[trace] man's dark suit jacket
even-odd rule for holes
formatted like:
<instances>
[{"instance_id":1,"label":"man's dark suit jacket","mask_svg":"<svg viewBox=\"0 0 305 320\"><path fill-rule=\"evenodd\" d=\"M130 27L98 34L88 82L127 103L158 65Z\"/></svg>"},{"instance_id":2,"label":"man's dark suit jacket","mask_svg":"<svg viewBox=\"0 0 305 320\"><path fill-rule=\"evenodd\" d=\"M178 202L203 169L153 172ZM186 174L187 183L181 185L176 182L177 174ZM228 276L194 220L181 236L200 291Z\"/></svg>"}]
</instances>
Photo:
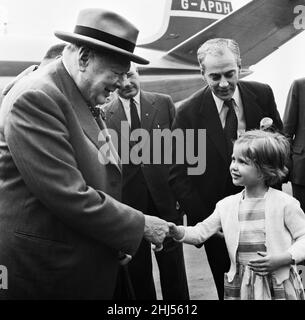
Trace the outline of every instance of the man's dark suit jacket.
<instances>
[{"instance_id":1,"label":"man's dark suit jacket","mask_svg":"<svg viewBox=\"0 0 305 320\"><path fill-rule=\"evenodd\" d=\"M207 86L193 95L180 106L174 120L173 129L179 128L188 129L206 129L206 169L204 174L195 176L188 176L186 170L188 165L172 165L170 172L170 179L169 181L180 204L187 214L188 224L193 225L209 216L213 211L217 202L227 196L240 190L233 186L229 171L230 157L226 151L226 142L224 133L216 106L210 88ZM275 125L278 129L282 129L282 122L277 110L272 90L268 85L255 82L240 81L238 85L240 92L243 105L246 124L246 130L259 128L260 120L265 117L269 117L273 119Z\"/></svg>"},{"instance_id":2,"label":"man's dark suit jacket","mask_svg":"<svg viewBox=\"0 0 305 320\"><path fill-rule=\"evenodd\" d=\"M161 164L160 165L150 164L134 165L130 164L128 167L128 173L126 176L123 171L123 202L127 201L128 204L137 208L143 208L143 211L147 206L147 195L146 197L140 183L132 184L133 179L137 176L138 171L142 170L145 181L160 217L168 221L177 221L176 203L171 189L168 184L169 170L169 165ZM147 130L150 136L150 154L153 154L153 147L152 138L154 129L161 129L170 128L175 114L174 106L169 96L161 94L146 92L141 90L140 96L141 112L141 125L143 129ZM115 98L106 108L106 118L107 126L113 129L118 133L120 142L121 130L121 121L127 121L124 109L119 98ZM129 143L127 136L122 136L122 143ZM119 147L119 155L121 151Z\"/></svg>"},{"instance_id":3,"label":"man's dark suit jacket","mask_svg":"<svg viewBox=\"0 0 305 320\"><path fill-rule=\"evenodd\" d=\"M155 164L150 164L135 165L131 164L127 165L123 163L123 180L122 201L127 204L150 215L156 215L165 220L181 224L182 220L181 213L176 210L176 201L172 191L168 184L169 172L169 164ZM189 299L187 281L184 263L182 244L176 242L171 239L166 239L164 243L164 249L156 253L156 257L160 273L160 277L163 299L167 300L180 299ZM141 127L149 133L149 137L144 143L150 142L150 155L153 156L153 130L157 130L168 129L169 134L175 112L175 108L170 96L156 93L151 93L140 90L141 118ZM151 247L146 241L142 241L141 245L136 255L128 266L137 299L154 299L155 295L154 281L152 274ZM106 113L106 120L108 127L114 129L120 136L121 132L121 122L127 120L123 106L118 97L108 105ZM128 136L123 136L120 140L129 146ZM171 146L166 145L165 148L170 151Z\"/></svg>"},{"instance_id":4,"label":"man's dark suit jacket","mask_svg":"<svg viewBox=\"0 0 305 320\"><path fill-rule=\"evenodd\" d=\"M170 177L169 182L174 191L176 197L186 214L189 225L194 225L208 217L214 211L216 203L227 196L238 192L242 189L233 185L229 170L231 159L231 155L228 154L225 136L221 123L216 105L209 87L207 86L199 91L182 103L177 112L172 129L180 128L184 129L195 129L195 146L197 146L196 130L201 129L206 129L206 170L202 175L187 176L187 164L174 164L170 170ZM260 120L265 117L269 117L273 119L275 127L282 130L282 124L274 99L273 93L270 87L261 83L240 81L238 85L240 92L244 111L246 126L246 130L259 128ZM224 239L216 235L209 239L204 243L206 252L217 290L219 299L223 299L224 295L224 273L228 271L230 262L225 244ZM174 143L174 154L176 152Z\"/></svg>"},{"instance_id":5,"label":"man's dark suit jacket","mask_svg":"<svg viewBox=\"0 0 305 320\"><path fill-rule=\"evenodd\" d=\"M34 72L17 82L6 96L0 110L0 261L8 270L8 290L0 290L0 298L17 299L112 299L119 265L118 252L120 251L134 255L143 237L144 217L140 212L119 202L121 195L121 167L114 163L102 164L99 160L99 151L102 145L98 138L101 128L94 119L73 80L59 60Z\"/></svg>"},{"instance_id":6,"label":"man's dark suit jacket","mask_svg":"<svg viewBox=\"0 0 305 320\"><path fill-rule=\"evenodd\" d=\"M292 146L292 165L289 180L293 183L298 185L305 186L305 78L300 78L302 79L295 80L291 86L287 99L286 106L283 119L284 125L284 131L291 140Z\"/></svg>"}]
</instances>

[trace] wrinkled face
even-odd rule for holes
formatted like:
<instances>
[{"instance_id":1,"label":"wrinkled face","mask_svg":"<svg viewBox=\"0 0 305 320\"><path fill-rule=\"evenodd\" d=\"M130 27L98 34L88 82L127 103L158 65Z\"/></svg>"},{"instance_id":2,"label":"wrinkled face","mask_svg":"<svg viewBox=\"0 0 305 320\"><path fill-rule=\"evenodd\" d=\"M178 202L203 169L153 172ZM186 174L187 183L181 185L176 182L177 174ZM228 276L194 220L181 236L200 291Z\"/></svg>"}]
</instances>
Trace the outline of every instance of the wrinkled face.
<instances>
[{"instance_id":1,"label":"wrinkled face","mask_svg":"<svg viewBox=\"0 0 305 320\"><path fill-rule=\"evenodd\" d=\"M236 59L234 55L229 49L225 49L224 54L222 55L214 55L208 54L205 58L204 62L205 68L204 77L213 93L219 98L223 100L231 99L235 91L238 82L239 74L239 68L237 64Z\"/></svg>"},{"instance_id":2,"label":"wrinkled face","mask_svg":"<svg viewBox=\"0 0 305 320\"><path fill-rule=\"evenodd\" d=\"M132 63L131 66L126 78L122 85L118 90L118 94L122 97L126 99L128 99L132 98L136 96L140 89L140 83L139 76L134 65Z\"/></svg>"},{"instance_id":3,"label":"wrinkled face","mask_svg":"<svg viewBox=\"0 0 305 320\"><path fill-rule=\"evenodd\" d=\"M230 171L234 185L238 186L253 187L264 183L263 176L261 172L254 164L251 160L245 157L242 153L242 148L239 144L235 144L233 150L232 159L230 167Z\"/></svg>"},{"instance_id":4,"label":"wrinkled face","mask_svg":"<svg viewBox=\"0 0 305 320\"><path fill-rule=\"evenodd\" d=\"M83 73L82 80L82 92L85 98L90 105L94 106L105 103L107 98L110 94L122 85L130 66L130 62L124 61L122 58L122 62L115 61L109 58L106 59L94 54L90 59L88 65Z\"/></svg>"}]
</instances>

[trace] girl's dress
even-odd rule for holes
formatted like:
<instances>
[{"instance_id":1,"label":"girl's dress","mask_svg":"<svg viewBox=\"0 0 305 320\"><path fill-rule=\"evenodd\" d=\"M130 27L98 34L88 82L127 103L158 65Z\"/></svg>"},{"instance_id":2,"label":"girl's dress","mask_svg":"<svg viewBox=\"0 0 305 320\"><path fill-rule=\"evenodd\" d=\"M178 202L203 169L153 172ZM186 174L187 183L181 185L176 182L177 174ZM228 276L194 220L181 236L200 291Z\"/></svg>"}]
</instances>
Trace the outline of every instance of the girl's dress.
<instances>
[{"instance_id":1,"label":"girl's dress","mask_svg":"<svg viewBox=\"0 0 305 320\"><path fill-rule=\"evenodd\" d=\"M232 300L304 300L304 291L300 277L293 267L290 268L290 273L289 278L280 284L276 284L276 280L272 273L259 274L252 271L247 264L251 260L257 259L261 257L256 252L261 251L266 252L265 239L265 198L249 198L241 200L239 211L240 234L238 250L236 256L237 261L236 270L236 274L232 282L228 282L226 273L224 283L225 299Z\"/></svg>"}]
</instances>

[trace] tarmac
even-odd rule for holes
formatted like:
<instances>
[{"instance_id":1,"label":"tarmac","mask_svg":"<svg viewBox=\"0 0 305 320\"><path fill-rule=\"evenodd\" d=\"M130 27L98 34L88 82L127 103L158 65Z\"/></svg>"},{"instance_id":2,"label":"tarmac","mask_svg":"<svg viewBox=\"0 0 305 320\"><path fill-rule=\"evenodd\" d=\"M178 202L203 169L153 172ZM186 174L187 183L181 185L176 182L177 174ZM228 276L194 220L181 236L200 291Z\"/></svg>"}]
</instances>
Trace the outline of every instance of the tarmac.
<instances>
[{"instance_id":1,"label":"tarmac","mask_svg":"<svg viewBox=\"0 0 305 320\"><path fill-rule=\"evenodd\" d=\"M190 296L190 300L218 300L216 289L209 265L207 259L205 251L204 246L199 249L192 245L183 244L184 250L184 255ZM162 296L160 288L159 272L157 264L153 253L153 265L155 284L156 284L157 298L158 300L162 300Z\"/></svg>"}]
</instances>

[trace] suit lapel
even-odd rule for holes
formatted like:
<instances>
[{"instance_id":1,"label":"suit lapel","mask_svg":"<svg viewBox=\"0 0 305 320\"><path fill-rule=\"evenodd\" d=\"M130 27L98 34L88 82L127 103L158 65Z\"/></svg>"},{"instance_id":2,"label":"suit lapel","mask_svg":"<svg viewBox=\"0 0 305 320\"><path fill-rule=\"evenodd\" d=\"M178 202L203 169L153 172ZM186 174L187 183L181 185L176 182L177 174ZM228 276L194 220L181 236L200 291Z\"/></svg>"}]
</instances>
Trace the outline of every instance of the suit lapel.
<instances>
[{"instance_id":1,"label":"suit lapel","mask_svg":"<svg viewBox=\"0 0 305 320\"><path fill-rule=\"evenodd\" d=\"M204 120L204 125L207 130L207 134L212 141L214 142L215 146L219 152L226 161L231 161L226 151L226 144L224 132L222 127L216 105L214 100L210 89L207 86L203 93L202 99L200 103L200 113ZM257 128L257 125L260 121L263 116L262 111L257 101L257 97L247 86L245 82L241 81L238 85L240 92L242 101L246 124L246 130Z\"/></svg>"},{"instance_id":2,"label":"suit lapel","mask_svg":"<svg viewBox=\"0 0 305 320\"><path fill-rule=\"evenodd\" d=\"M146 130L149 134L151 130L152 130L155 117L156 117L157 111L157 110L154 105L155 104L155 100L153 97L142 91L141 92L140 98L141 114L141 124L142 128ZM150 141L146 135L146 138L144 138L143 143L144 145L146 142L146 140Z\"/></svg>"},{"instance_id":3,"label":"suit lapel","mask_svg":"<svg viewBox=\"0 0 305 320\"><path fill-rule=\"evenodd\" d=\"M145 92L141 92L140 97L141 119L141 127L149 132L152 128L155 117L157 113L157 109L154 106L155 100L149 95ZM111 124L111 126L115 127L120 137L121 135L121 121L127 121L126 115L122 104L119 98L116 98L110 106L108 111L109 117L107 121ZM124 139L126 144L130 142L127 136L123 135L122 139Z\"/></svg>"},{"instance_id":4,"label":"suit lapel","mask_svg":"<svg viewBox=\"0 0 305 320\"><path fill-rule=\"evenodd\" d=\"M157 113L157 109L154 107L155 101L155 99L146 93L142 91L141 92L140 98L141 112L141 124L142 128L148 131L150 131L152 128L153 123Z\"/></svg>"},{"instance_id":5,"label":"suit lapel","mask_svg":"<svg viewBox=\"0 0 305 320\"><path fill-rule=\"evenodd\" d=\"M83 130L86 135L98 149L103 151L103 148L101 149L103 142L98 140L101 130L106 129L101 118L101 128L98 124L93 117L89 109L89 108L73 80L68 73L60 60L57 67L57 74L61 82L61 86L63 93L71 103L73 107L81 126ZM120 166L116 161L116 155L113 155L110 150L110 162L116 165L117 169L121 171ZM111 151L113 149L111 145L109 145ZM112 144L111 140L109 144ZM106 154L105 157L109 157Z\"/></svg>"},{"instance_id":6,"label":"suit lapel","mask_svg":"<svg viewBox=\"0 0 305 320\"><path fill-rule=\"evenodd\" d=\"M106 119L116 128L117 132L121 132L121 121L127 121L127 118L121 102L119 98L115 98L115 99L109 107L108 115L109 119Z\"/></svg>"},{"instance_id":7,"label":"suit lapel","mask_svg":"<svg viewBox=\"0 0 305 320\"><path fill-rule=\"evenodd\" d=\"M128 144L130 143L129 138L128 136L124 135L121 138L121 122L124 121L128 121L121 101L117 96L115 99L109 107L107 114L108 119L107 120L111 127L115 128L116 131L118 135L119 139L123 139L122 143Z\"/></svg>"},{"instance_id":8,"label":"suit lapel","mask_svg":"<svg viewBox=\"0 0 305 320\"><path fill-rule=\"evenodd\" d=\"M214 144L216 148L226 163L229 159L227 152L227 147L224 133L219 116L217 108L210 89L207 87L204 91L201 101L199 101L200 105L199 112L202 118L203 122L203 128L206 128L206 133L209 138Z\"/></svg>"},{"instance_id":9,"label":"suit lapel","mask_svg":"<svg viewBox=\"0 0 305 320\"><path fill-rule=\"evenodd\" d=\"M240 91L243 107L245 118L246 126L246 130L257 128L257 124L259 124L263 116L262 110L257 102L257 96L249 89L247 87L245 82L239 82L238 86Z\"/></svg>"},{"instance_id":10,"label":"suit lapel","mask_svg":"<svg viewBox=\"0 0 305 320\"><path fill-rule=\"evenodd\" d=\"M101 132L100 130L100 135L104 136L103 137L103 143L107 142L109 149L109 154L103 153L106 160L108 160L113 164L117 165L118 168L121 172L122 170L121 160L118 154L118 152L113 144L112 139L111 141L111 136L105 123L102 119L101 116L97 121L99 125Z\"/></svg>"},{"instance_id":11,"label":"suit lapel","mask_svg":"<svg viewBox=\"0 0 305 320\"><path fill-rule=\"evenodd\" d=\"M71 103L74 109L78 119L84 131L87 136L94 144L97 148L101 147L98 141L98 135L100 130L98 125L92 116L90 110L81 94L73 80L68 73L62 63L59 63L57 70L57 74L60 78L62 87L62 90L64 94Z\"/></svg>"}]
</instances>

